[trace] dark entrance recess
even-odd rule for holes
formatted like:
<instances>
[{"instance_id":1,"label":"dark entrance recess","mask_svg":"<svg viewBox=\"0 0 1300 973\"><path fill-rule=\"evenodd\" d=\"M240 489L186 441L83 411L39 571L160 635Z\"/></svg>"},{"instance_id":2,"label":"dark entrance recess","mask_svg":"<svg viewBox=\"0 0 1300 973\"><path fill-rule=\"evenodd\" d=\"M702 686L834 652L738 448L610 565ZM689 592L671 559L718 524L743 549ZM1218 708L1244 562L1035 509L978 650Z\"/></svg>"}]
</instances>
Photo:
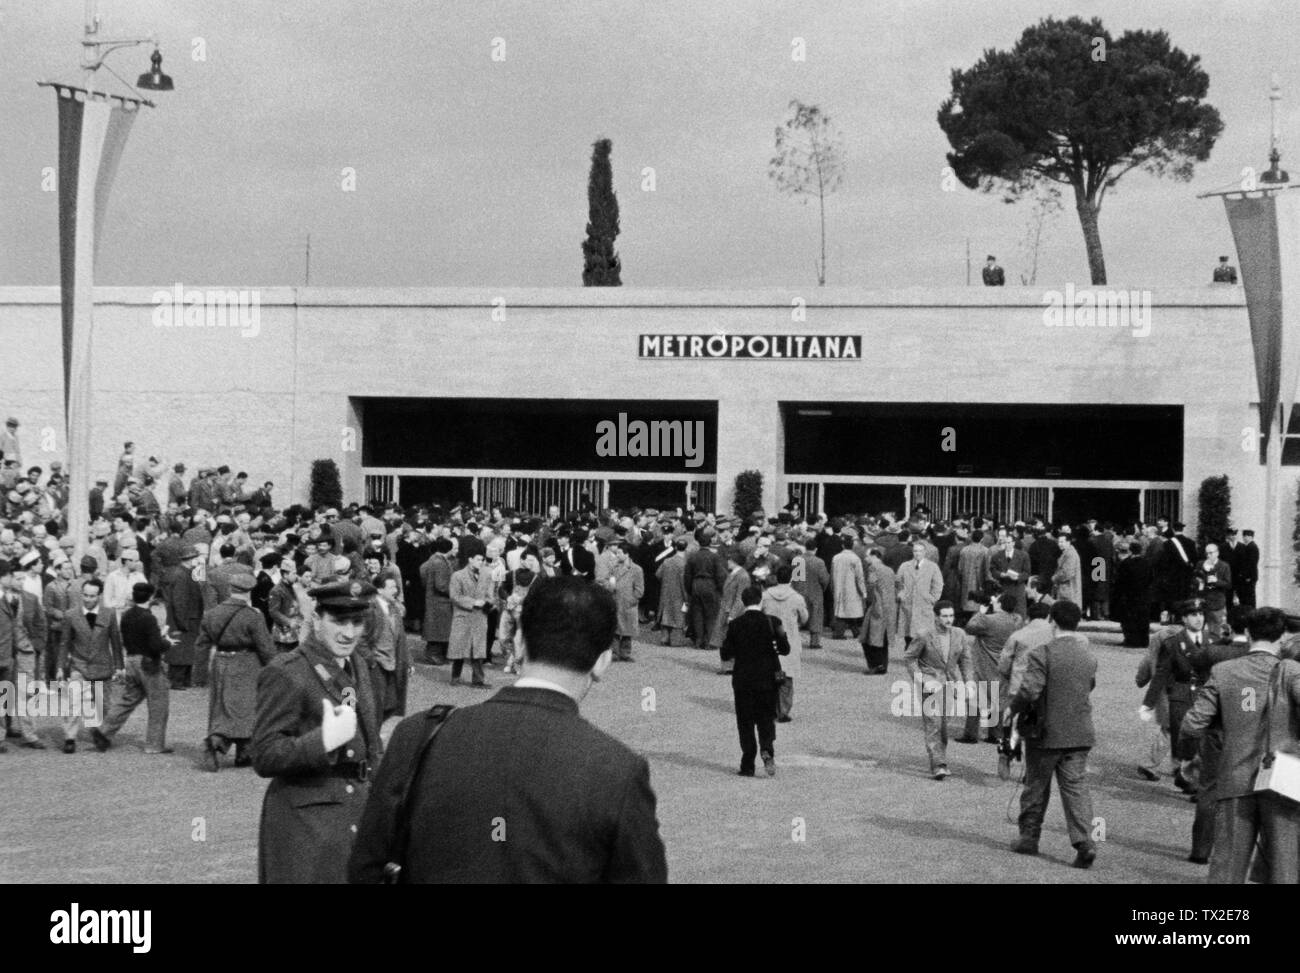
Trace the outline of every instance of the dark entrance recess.
<instances>
[{"instance_id":1,"label":"dark entrance recess","mask_svg":"<svg viewBox=\"0 0 1300 973\"><path fill-rule=\"evenodd\" d=\"M608 506L617 509L637 507L645 508L651 507L661 510L684 506L686 501L686 481L634 480L610 480Z\"/></svg>"},{"instance_id":2,"label":"dark entrance recess","mask_svg":"<svg viewBox=\"0 0 1300 973\"><path fill-rule=\"evenodd\" d=\"M1037 479L1182 481L1183 415L1182 406L1147 406L927 403L796 403L781 403L785 433L785 471L789 476L854 475L957 478L963 476L1012 480Z\"/></svg>"},{"instance_id":3,"label":"dark entrance recess","mask_svg":"<svg viewBox=\"0 0 1300 973\"><path fill-rule=\"evenodd\" d=\"M905 514L905 487L901 484L850 484L828 483L823 486L824 493L823 506L827 516L858 515L865 511L883 512L888 511Z\"/></svg>"},{"instance_id":4,"label":"dark entrance recess","mask_svg":"<svg viewBox=\"0 0 1300 973\"><path fill-rule=\"evenodd\" d=\"M460 502L468 502L472 500L472 477L446 477L401 475L399 479L400 493L400 501L404 507L420 504L439 504L446 510Z\"/></svg>"},{"instance_id":5,"label":"dark entrance recess","mask_svg":"<svg viewBox=\"0 0 1300 973\"><path fill-rule=\"evenodd\" d=\"M484 399L472 398L359 398L355 400L363 429L362 465L368 467L476 470L486 473L495 470L623 472L628 473L678 473L683 479L716 472L717 402L687 400ZM598 423L609 421L617 426L620 412L626 414L627 422L703 422L704 440L700 466L688 467L684 456L599 456L596 452ZM693 439L690 446L699 454Z\"/></svg>"},{"instance_id":6,"label":"dark entrance recess","mask_svg":"<svg viewBox=\"0 0 1300 973\"><path fill-rule=\"evenodd\" d=\"M1132 524L1138 520L1140 507L1140 490L1130 490L1079 488L1055 488L1053 492L1053 519L1062 523L1076 524L1082 521L1095 518L1099 521L1109 521L1114 524Z\"/></svg>"}]
</instances>

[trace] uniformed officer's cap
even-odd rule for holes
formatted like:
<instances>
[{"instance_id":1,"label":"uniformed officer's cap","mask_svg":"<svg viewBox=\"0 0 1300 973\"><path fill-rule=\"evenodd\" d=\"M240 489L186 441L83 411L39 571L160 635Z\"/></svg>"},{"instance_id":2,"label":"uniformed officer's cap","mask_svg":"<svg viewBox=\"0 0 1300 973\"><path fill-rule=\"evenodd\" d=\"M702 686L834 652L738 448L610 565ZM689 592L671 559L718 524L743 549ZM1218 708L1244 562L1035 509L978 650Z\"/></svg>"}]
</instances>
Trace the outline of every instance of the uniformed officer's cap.
<instances>
[{"instance_id":1,"label":"uniformed officer's cap","mask_svg":"<svg viewBox=\"0 0 1300 973\"><path fill-rule=\"evenodd\" d=\"M374 586L366 582L353 580L338 582L310 589L308 593L316 602L319 609L337 614L367 611L371 606L371 600L377 592Z\"/></svg>"},{"instance_id":2,"label":"uniformed officer's cap","mask_svg":"<svg viewBox=\"0 0 1300 973\"><path fill-rule=\"evenodd\" d=\"M251 574L241 572L232 575L230 581L230 586L233 591L244 592L251 592L256 585L256 578Z\"/></svg>"},{"instance_id":3,"label":"uniformed officer's cap","mask_svg":"<svg viewBox=\"0 0 1300 973\"><path fill-rule=\"evenodd\" d=\"M1176 610L1179 617L1183 617L1190 614L1204 612L1204 603L1199 599L1193 598L1184 600L1178 604Z\"/></svg>"},{"instance_id":4,"label":"uniformed officer's cap","mask_svg":"<svg viewBox=\"0 0 1300 973\"><path fill-rule=\"evenodd\" d=\"M179 559L183 561L199 557L199 550L193 545L186 545L180 550Z\"/></svg>"}]
</instances>

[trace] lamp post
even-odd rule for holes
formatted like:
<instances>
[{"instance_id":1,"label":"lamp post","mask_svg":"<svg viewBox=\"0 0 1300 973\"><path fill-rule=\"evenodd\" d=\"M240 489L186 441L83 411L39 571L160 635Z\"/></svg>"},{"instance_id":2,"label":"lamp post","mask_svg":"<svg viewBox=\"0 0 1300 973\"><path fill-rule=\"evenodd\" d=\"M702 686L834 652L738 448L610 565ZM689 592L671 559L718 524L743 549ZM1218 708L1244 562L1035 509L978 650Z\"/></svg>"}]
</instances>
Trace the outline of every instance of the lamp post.
<instances>
[{"instance_id":1,"label":"lamp post","mask_svg":"<svg viewBox=\"0 0 1300 973\"><path fill-rule=\"evenodd\" d=\"M112 182L131 127L141 107L154 105L143 98L109 94L92 88L94 75L116 49L154 43L151 70L141 75L136 85L147 90L173 90L172 79L163 73L156 38L101 39L97 0L87 0L81 63L84 84L80 87L56 82L38 82L54 89L58 100L58 184L63 367L69 498L66 511L67 527L78 554L85 550L89 517L88 504L91 475L91 349L92 345L94 266Z\"/></svg>"}]
</instances>

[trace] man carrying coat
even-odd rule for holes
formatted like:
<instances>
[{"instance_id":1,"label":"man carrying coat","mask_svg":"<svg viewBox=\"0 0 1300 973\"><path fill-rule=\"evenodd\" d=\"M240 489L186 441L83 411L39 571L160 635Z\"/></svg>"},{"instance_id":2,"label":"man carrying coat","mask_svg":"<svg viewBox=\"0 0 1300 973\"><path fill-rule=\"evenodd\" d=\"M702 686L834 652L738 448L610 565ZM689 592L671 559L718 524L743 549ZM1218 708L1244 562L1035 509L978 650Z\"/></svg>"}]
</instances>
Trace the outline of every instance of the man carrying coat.
<instances>
[{"instance_id":1,"label":"man carrying coat","mask_svg":"<svg viewBox=\"0 0 1300 973\"><path fill-rule=\"evenodd\" d=\"M346 866L369 792L371 771L383 751L368 663L358 650L371 614L375 588L362 581L345 581L309 590L316 603L309 635L298 647L273 659L258 676L256 721L252 743L253 764L258 775L272 779L265 796L259 830L258 875L260 884L336 884L346 882Z\"/></svg>"}]
</instances>

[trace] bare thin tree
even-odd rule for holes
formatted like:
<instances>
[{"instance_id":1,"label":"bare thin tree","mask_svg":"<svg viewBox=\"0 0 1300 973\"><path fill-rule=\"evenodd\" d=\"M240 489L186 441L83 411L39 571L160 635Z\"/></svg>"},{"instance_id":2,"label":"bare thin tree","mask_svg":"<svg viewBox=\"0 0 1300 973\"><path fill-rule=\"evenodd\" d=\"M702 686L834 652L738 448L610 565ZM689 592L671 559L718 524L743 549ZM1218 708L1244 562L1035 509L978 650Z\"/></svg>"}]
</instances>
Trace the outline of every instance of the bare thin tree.
<instances>
[{"instance_id":1,"label":"bare thin tree","mask_svg":"<svg viewBox=\"0 0 1300 973\"><path fill-rule=\"evenodd\" d=\"M775 129L775 154L769 162L768 174L781 192L795 196L802 205L815 196L819 204L821 239L820 259L817 265L818 285L824 285L826 278L826 235L825 198L840 186L844 172L844 154L842 138L829 117L817 105L808 105L796 99L791 101L783 124Z\"/></svg>"}]
</instances>

